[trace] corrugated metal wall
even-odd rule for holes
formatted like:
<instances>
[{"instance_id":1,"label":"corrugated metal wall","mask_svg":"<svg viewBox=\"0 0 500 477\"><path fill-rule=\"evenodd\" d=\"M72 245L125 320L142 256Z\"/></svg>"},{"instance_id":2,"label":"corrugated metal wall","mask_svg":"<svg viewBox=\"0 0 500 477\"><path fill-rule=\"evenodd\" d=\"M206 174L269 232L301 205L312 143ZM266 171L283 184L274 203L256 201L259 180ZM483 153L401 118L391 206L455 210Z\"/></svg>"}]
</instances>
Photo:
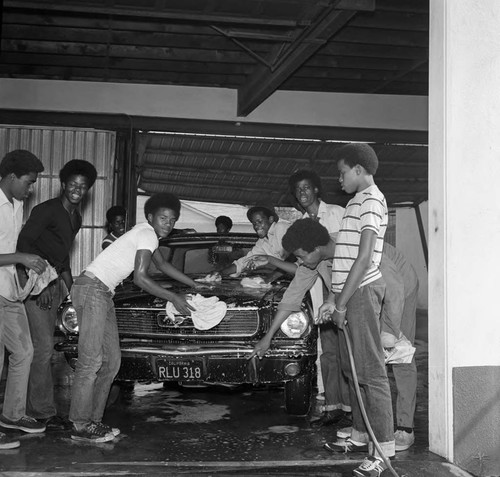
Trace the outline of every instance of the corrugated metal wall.
<instances>
[{"instance_id":1,"label":"corrugated metal wall","mask_svg":"<svg viewBox=\"0 0 500 477\"><path fill-rule=\"evenodd\" d=\"M16 149L26 149L34 153L43 162L45 169L39 176L33 195L25 205L25 219L36 204L57 196L61 193L59 171L65 163L72 159L83 159L93 163L99 173L96 182L81 206L83 222L82 228L76 238L71 255L72 273L76 276L101 251L101 241L105 234L105 211L112 205L114 160L115 152L116 136L114 132L85 129L71 129L42 127L0 126L0 159L9 151Z\"/></svg>"}]
</instances>

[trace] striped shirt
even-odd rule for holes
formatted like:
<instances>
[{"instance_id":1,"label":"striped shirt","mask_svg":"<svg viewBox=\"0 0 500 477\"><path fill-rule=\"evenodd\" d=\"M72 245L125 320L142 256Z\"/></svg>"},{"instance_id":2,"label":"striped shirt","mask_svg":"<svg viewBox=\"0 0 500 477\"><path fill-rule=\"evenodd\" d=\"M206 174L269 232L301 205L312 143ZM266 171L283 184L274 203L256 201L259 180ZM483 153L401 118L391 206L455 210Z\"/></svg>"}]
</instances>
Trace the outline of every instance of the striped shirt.
<instances>
[{"instance_id":1,"label":"striped shirt","mask_svg":"<svg viewBox=\"0 0 500 477\"><path fill-rule=\"evenodd\" d=\"M383 240L388 221L388 213L385 198L376 185L372 185L355 195L347 204L339 233L337 239L334 255L332 271L332 292L340 293L344 286L351 268L359 253L361 234L364 230L372 230L377 234L377 238L370 267L360 285L361 287L378 279L382 276L379 270L383 247Z\"/></svg>"}]
</instances>

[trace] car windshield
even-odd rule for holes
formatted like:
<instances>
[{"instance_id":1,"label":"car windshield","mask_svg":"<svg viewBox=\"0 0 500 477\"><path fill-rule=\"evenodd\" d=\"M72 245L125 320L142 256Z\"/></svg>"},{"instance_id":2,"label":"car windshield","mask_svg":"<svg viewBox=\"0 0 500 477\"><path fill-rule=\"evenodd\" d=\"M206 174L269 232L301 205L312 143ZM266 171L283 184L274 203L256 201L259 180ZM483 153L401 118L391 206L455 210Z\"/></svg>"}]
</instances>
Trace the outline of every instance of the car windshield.
<instances>
[{"instance_id":1,"label":"car windshield","mask_svg":"<svg viewBox=\"0 0 500 477\"><path fill-rule=\"evenodd\" d=\"M218 243L193 243L168 247L162 245L159 250L163 257L178 269L189 275L202 275L207 274L215 270L219 270L230 265L235 260L247 254L253 245L243 244L239 244L222 241ZM151 273L160 273L153 269Z\"/></svg>"}]
</instances>

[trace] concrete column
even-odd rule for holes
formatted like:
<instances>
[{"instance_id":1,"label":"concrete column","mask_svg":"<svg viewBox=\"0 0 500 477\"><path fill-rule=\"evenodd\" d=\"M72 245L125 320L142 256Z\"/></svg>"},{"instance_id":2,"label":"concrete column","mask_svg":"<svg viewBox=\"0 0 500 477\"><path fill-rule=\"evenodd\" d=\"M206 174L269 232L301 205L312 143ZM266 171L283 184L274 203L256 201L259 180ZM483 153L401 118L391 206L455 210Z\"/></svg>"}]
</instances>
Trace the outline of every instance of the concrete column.
<instances>
[{"instance_id":1,"label":"concrete column","mask_svg":"<svg viewBox=\"0 0 500 477\"><path fill-rule=\"evenodd\" d=\"M500 200L497 181L500 172L500 0L430 0L429 176L429 391L430 449L476 475L500 475L500 305L499 301L500 243Z\"/></svg>"}]
</instances>

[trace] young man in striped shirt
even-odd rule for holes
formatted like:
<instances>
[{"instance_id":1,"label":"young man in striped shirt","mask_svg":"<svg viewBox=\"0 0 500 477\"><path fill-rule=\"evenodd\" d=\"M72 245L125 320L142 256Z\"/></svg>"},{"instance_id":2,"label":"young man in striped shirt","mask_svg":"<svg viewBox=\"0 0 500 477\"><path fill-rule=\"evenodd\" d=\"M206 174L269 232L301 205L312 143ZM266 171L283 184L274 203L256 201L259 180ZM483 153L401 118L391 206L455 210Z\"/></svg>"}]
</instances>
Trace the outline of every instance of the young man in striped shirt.
<instances>
[{"instance_id":1,"label":"young man in striped shirt","mask_svg":"<svg viewBox=\"0 0 500 477\"><path fill-rule=\"evenodd\" d=\"M336 150L340 182L344 191L355 195L347 205L337 239L332 268L332 288L327 300L320 309L319 315L324 319L330 319L341 330L347 322L352 342L353 353L364 406L375 435L383 453L388 457L394 456L395 450L391 396L384 360L384 355L380 337L380 312L385 290L385 283L379 269L388 217L386 201L383 195L375 184L373 177L378 167L378 159L373 149L368 144L349 144ZM362 415L354 393L353 378L345 342L340 340L341 367L351 386L351 398L353 429L350 440L355 444L367 443L369 439ZM370 455L353 472L353 476L368 477L379 476L386 467L381 457L370 442Z\"/></svg>"}]
</instances>

